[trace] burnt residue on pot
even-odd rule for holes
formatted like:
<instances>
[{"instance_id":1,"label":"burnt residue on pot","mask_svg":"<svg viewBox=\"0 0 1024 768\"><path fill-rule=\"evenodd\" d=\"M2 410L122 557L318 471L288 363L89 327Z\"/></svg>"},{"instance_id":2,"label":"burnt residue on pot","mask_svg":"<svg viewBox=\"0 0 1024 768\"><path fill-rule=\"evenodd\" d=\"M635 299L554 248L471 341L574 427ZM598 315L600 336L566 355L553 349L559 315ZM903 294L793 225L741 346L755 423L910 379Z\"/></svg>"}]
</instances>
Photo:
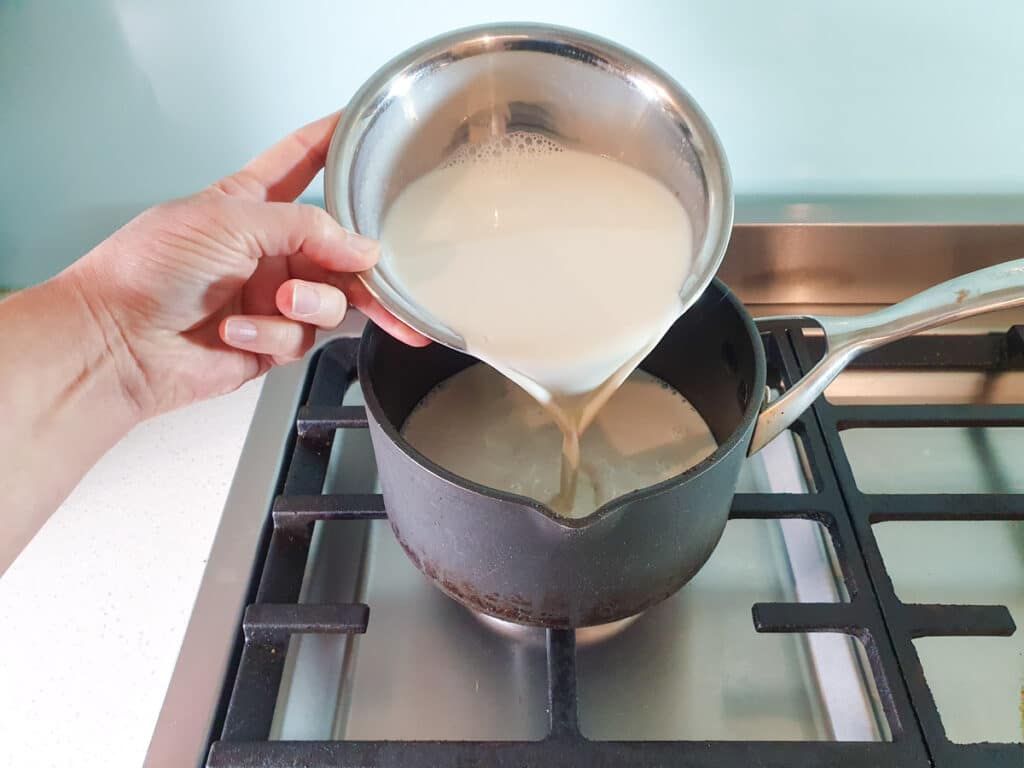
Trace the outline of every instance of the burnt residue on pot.
<instances>
[{"instance_id":1,"label":"burnt residue on pot","mask_svg":"<svg viewBox=\"0 0 1024 768\"><path fill-rule=\"evenodd\" d=\"M616 601L595 601L588 611L576 615L572 606L581 604L575 595L548 592L540 599L538 607L521 593L504 594L496 591L481 592L471 577L461 579L454 576L445 568L416 552L392 526L396 539L406 555L415 566L451 597L471 609L499 619L525 625L540 625L555 629L566 629L604 625L636 615L672 595L688 580L688 576L682 574L659 592L627 595Z\"/></svg>"}]
</instances>

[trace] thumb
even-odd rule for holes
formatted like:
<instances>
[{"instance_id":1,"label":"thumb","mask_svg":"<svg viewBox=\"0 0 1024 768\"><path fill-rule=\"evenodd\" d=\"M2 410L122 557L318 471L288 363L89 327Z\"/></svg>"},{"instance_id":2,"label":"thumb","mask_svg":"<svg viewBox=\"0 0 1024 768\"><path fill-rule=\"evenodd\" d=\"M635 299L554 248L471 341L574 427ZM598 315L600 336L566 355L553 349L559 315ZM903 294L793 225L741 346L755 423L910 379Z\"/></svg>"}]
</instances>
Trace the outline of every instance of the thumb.
<instances>
[{"instance_id":1,"label":"thumb","mask_svg":"<svg viewBox=\"0 0 1024 768\"><path fill-rule=\"evenodd\" d=\"M285 256L301 253L314 263L332 272L359 272L370 268L376 264L380 256L380 246L377 241L344 229L323 209L313 205L279 202L261 202L235 199L230 202L237 207L238 219L235 224L252 239L258 250L257 256Z\"/></svg>"}]
</instances>

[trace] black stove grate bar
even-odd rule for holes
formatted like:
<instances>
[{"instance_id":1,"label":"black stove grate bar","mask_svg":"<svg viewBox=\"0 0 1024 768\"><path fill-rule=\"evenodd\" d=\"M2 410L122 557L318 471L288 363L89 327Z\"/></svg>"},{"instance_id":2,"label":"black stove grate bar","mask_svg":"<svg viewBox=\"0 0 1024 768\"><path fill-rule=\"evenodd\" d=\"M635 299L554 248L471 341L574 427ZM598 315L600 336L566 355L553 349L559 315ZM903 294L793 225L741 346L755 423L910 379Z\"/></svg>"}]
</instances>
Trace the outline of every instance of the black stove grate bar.
<instances>
[{"instance_id":1,"label":"black stove grate bar","mask_svg":"<svg viewBox=\"0 0 1024 768\"><path fill-rule=\"evenodd\" d=\"M576 640L573 630L547 630L547 655L549 718L549 738L567 738L574 741L580 738L577 709Z\"/></svg>"},{"instance_id":2,"label":"black stove grate bar","mask_svg":"<svg viewBox=\"0 0 1024 768\"><path fill-rule=\"evenodd\" d=\"M878 428L937 426L984 427L999 426L1024 427L1024 405L986 405L976 404L896 406L860 405L835 405L820 397L812 409L825 441L828 456L876 596L916 718L920 725L935 768L1020 768L1024 763L1024 743L1001 743L957 744L949 741L913 641L917 638L939 636L1007 636L1016 630L1006 606L904 604L899 600L873 533L872 524L885 521L965 520L1024 520L1024 493L964 494L866 494L859 489L840 436L841 430L863 425ZM1006 333L980 336L947 335L911 337L863 357L854 364L858 369L977 370L991 371L1024 370L1024 326L1015 326ZM809 370L820 356L823 348L820 338L808 337L794 328L789 337L802 370Z\"/></svg>"},{"instance_id":3,"label":"black stove grate bar","mask_svg":"<svg viewBox=\"0 0 1024 768\"><path fill-rule=\"evenodd\" d=\"M1024 416L1020 406L1012 404L937 404L933 405L887 405L833 406L837 429L841 431L854 428L943 427L1024 427Z\"/></svg>"},{"instance_id":4,"label":"black stove grate bar","mask_svg":"<svg viewBox=\"0 0 1024 768\"><path fill-rule=\"evenodd\" d=\"M734 496L729 519L766 519L797 518L814 520L827 526L833 518L831 513L821 507L827 506L827 501L823 499L819 500L816 493L803 494L791 493L739 493Z\"/></svg>"},{"instance_id":5,"label":"black stove grate bar","mask_svg":"<svg viewBox=\"0 0 1024 768\"><path fill-rule=\"evenodd\" d=\"M370 608L361 604L302 604L280 605L263 603L251 605L246 610L243 622L244 642L235 686L229 704L222 738L229 740L265 739L269 734L287 653L288 642L293 634L306 633L355 634L365 632Z\"/></svg>"},{"instance_id":6,"label":"black stove grate bar","mask_svg":"<svg viewBox=\"0 0 1024 768\"><path fill-rule=\"evenodd\" d=\"M903 604L902 609L906 618L909 632L912 638L963 636L1012 636L1016 630L1016 626L1006 606L991 605Z\"/></svg>"},{"instance_id":7,"label":"black stove grate bar","mask_svg":"<svg viewBox=\"0 0 1024 768\"><path fill-rule=\"evenodd\" d=\"M285 649L277 645L247 641L243 644L234 683L224 719L222 739L248 741L268 738L286 656ZM258 581L255 606L270 604L298 604L304 573L309 552L310 538L302 527L273 526L260 572L254 576ZM310 497L322 493L330 458L332 439L325 440L297 438L297 426L291 437L294 441L282 489L284 497ZM357 348L354 344L331 344L320 352L313 363L313 375L307 395L307 404L339 406L347 388L354 378Z\"/></svg>"},{"instance_id":8,"label":"black stove grate bar","mask_svg":"<svg viewBox=\"0 0 1024 768\"><path fill-rule=\"evenodd\" d=\"M360 603L341 604L255 604L247 607L243 620L243 631L246 643L284 646L292 634L310 633L323 634L352 634L365 633L369 614L369 607Z\"/></svg>"},{"instance_id":9,"label":"black stove grate bar","mask_svg":"<svg viewBox=\"0 0 1024 768\"><path fill-rule=\"evenodd\" d=\"M726 766L769 768L901 768L929 764L909 759L889 743L831 742L700 741L696 742L595 742L584 738L572 739L550 738L536 742L341 741L275 742L214 742L207 763L208 768L277 768L283 766L309 768L436 768L454 766L461 768L537 768L541 766L585 766L589 768L667 768L720 768Z\"/></svg>"},{"instance_id":10,"label":"black stove grate bar","mask_svg":"<svg viewBox=\"0 0 1024 768\"><path fill-rule=\"evenodd\" d=\"M758 632L770 633L813 632L838 632L863 638L868 634L864 628L867 621L858 608L857 603L840 603L757 603L752 606L752 615L755 628Z\"/></svg>"},{"instance_id":11,"label":"black stove grate bar","mask_svg":"<svg viewBox=\"0 0 1024 768\"><path fill-rule=\"evenodd\" d=\"M383 519L387 517L381 494L324 494L322 495L307 495L279 496L274 502L272 514L274 526L290 530L309 529L314 522L320 521Z\"/></svg>"},{"instance_id":12,"label":"black stove grate bar","mask_svg":"<svg viewBox=\"0 0 1024 768\"><path fill-rule=\"evenodd\" d=\"M241 741L267 738L280 685L286 654L285 650L275 644L255 644L245 643L242 648L236 680L225 717L221 738L226 741Z\"/></svg>"},{"instance_id":13,"label":"black stove grate bar","mask_svg":"<svg viewBox=\"0 0 1024 768\"><path fill-rule=\"evenodd\" d=\"M862 505L869 523L901 520L916 521L948 521L953 520L1000 521L1024 519L1024 494L878 494L866 495L855 489L851 489L850 495L858 505Z\"/></svg>"},{"instance_id":14,"label":"black stove grate bar","mask_svg":"<svg viewBox=\"0 0 1024 768\"><path fill-rule=\"evenodd\" d=\"M339 429L364 428L368 427L366 411L362 406L333 405L335 406L305 406L300 408L296 424L298 436L306 440L325 442L333 440L334 433Z\"/></svg>"}]
</instances>

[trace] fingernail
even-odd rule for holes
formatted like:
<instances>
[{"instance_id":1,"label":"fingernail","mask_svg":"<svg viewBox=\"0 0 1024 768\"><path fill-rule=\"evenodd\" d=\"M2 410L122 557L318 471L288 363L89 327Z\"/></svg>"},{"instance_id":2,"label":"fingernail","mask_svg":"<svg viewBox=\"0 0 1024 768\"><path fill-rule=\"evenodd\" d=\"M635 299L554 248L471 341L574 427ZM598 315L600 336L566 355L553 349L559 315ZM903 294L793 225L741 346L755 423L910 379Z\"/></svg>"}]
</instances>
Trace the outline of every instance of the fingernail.
<instances>
[{"instance_id":1,"label":"fingernail","mask_svg":"<svg viewBox=\"0 0 1024 768\"><path fill-rule=\"evenodd\" d=\"M231 318L226 321L225 326L225 335L228 340L234 342L246 342L254 340L257 335L257 329L254 323L240 318Z\"/></svg>"},{"instance_id":2,"label":"fingernail","mask_svg":"<svg viewBox=\"0 0 1024 768\"><path fill-rule=\"evenodd\" d=\"M293 288L292 303L292 312L297 315L304 316L310 316L319 312L321 305L321 298L319 292L311 286L301 283L296 283Z\"/></svg>"},{"instance_id":3,"label":"fingernail","mask_svg":"<svg viewBox=\"0 0 1024 768\"><path fill-rule=\"evenodd\" d=\"M348 246L354 251L360 254L370 254L378 251L380 247L380 243L376 240L353 232L348 232Z\"/></svg>"}]
</instances>

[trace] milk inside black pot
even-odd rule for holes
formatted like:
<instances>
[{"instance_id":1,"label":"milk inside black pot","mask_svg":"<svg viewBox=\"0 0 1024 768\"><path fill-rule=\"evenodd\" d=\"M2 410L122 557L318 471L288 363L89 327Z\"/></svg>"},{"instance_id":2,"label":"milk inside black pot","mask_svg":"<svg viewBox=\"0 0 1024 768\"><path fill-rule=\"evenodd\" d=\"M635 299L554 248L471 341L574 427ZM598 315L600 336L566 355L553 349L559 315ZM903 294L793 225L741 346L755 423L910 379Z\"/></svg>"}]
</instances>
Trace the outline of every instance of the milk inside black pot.
<instances>
[{"instance_id":1,"label":"milk inside black pot","mask_svg":"<svg viewBox=\"0 0 1024 768\"><path fill-rule=\"evenodd\" d=\"M561 443L559 429L548 414L530 395L489 366L478 364L462 370L439 385L408 417L402 431L403 437L430 460L456 474L484 486L535 499L551 499L560 493L559 455ZM635 489L649 487L679 475L711 454L718 445L697 410L670 386L654 376L638 369L634 371L601 407L580 439L580 462L574 504L562 510L563 515L576 518L586 516L600 506Z\"/></svg>"}]
</instances>

